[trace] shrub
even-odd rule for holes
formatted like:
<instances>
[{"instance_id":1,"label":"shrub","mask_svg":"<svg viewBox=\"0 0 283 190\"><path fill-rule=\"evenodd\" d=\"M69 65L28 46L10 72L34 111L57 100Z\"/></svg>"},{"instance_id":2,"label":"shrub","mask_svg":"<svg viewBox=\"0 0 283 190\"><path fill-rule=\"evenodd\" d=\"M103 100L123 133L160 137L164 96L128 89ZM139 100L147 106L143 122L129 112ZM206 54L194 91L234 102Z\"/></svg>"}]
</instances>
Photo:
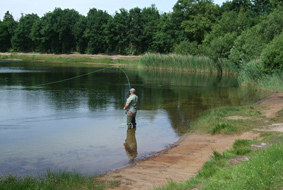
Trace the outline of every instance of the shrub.
<instances>
[{"instance_id":1,"label":"shrub","mask_svg":"<svg viewBox=\"0 0 283 190\"><path fill-rule=\"evenodd\" d=\"M188 55L198 55L199 53L198 49L198 45L197 42L189 42L188 40L184 40L186 41L183 41L179 44L176 46L174 50L176 54L186 55L190 54Z\"/></svg>"},{"instance_id":2,"label":"shrub","mask_svg":"<svg viewBox=\"0 0 283 190\"><path fill-rule=\"evenodd\" d=\"M262 59L264 66L264 70L268 72L277 72L282 71L283 67L283 31L281 34L273 39L270 44L268 44L266 48L263 50L262 55Z\"/></svg>"}]
</instances>

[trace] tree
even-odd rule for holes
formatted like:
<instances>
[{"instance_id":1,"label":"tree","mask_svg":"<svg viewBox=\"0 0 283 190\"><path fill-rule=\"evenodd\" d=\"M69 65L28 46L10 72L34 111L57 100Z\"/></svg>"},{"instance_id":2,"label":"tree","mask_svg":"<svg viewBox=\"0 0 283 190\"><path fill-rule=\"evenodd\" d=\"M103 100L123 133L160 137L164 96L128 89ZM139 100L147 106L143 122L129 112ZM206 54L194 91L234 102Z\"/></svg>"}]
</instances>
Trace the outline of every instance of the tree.
<instances>
[{"instance_id":1,"label":"tree","mask_svg":"<svg viewBox=\"0 0 283 190\"><path fill-rule=\"evenodd\" d=\"M0 22L0 51L5 52L9 51L12 47L12 42L11 44L12 36L13 36L18 23L14 20L13 16L7 11L5 14L2 22Z\"/></svg>"},{"instance_id":2,"label":"tree","mask_svg":"<svg viewBox=\"0 0 283 190\"><path fill-rule=\"evenodd\" d=\"M75 25L74 25L72 33L74 34L76 45L76 51L78 51L80 53L86 53L88 41L87 42L87 37L85 36L85 32L86 28L87 20L85 16L79 15L79 18Z\"/></svg>"},{"instance_id":3,"label":"tree","mask_svg":"<svg viewBox=\"0 0 283 190\"><path fill-rule=\"evenodd\" d=\"M181 27L184 29L186 34L190 41L196 41L200 44L204 38L205 34L211 30L211 28L216 21L216 20L218 13L218 6L214 5L213 1L209 0L178 0L178 1L175 5L173 10L178 13L184 17L184 19L181 23Z\"/></svg>"},{"instance_id":4,"label":"tree","mask_svg":"<svg viewBox=\"0 0 283 190\"><path fill-rule=\"evenodd\" d=\"M12 41L13 49L17 51L34 51L36 47L35 48L35 44L31 37L31 35L33 24L40 20L38 16L35 14L29 14L25 15L22 15L22 16L19 21L19 23L16 29L15 30L13 38L12 36Z\"/></svg>"},{"instance_id":5,"label":"tree","mask_svg":"<svg viewBox=\"0 0 283 190\"><path fill-rule=\"evenodd\" d=\"M136 7L137 8L130 9L129 14L129 26L130 26L129 30L130 48L130 52L134 54L137 54L142 53L142 49L143 32L144 26L142 20L142 11L140 8Z\"/></svg>"},{"instance_id":6,"label":"tree","mask_svg":"<svg viewBox=\"0 0 283 190\"><path fill-rule=\"evenodd\" d=\"M74 31L74 27L76 23L79 19L79 13L72 9L67 9L63 10L59 8L55 8L53 12L46 13L40 20L33 25L32 32L31 34L32 38L39 47L40 52L59 53L68 53L76 49L75 37L73 33Z\"/></svg>"},{"instance_id":7,"label":"tree","mask_svg":"<svg viewBox=\"0 0 283 190\"><path fill-rule=\"evenodd\" d=\"M106 38L104 34L104 31L106 27L108 22L111 17L107 12L93 8L94 9L90 9L87 15L86 29L84 35L88 40L88 53L93 54L106 52L108 48L107 46L107 42Z\"/></svg>"},{"instance_id":8,"label":"tree","mask_svg":"<svg viewBox=\"0 0 283 190\"><path fill-rule=\"evenodd\" d=\"M232 61L236 63L243 62L248 62L253 59L260 57L262 51L266 46L269 43L273 40L275 36L279 35L282 32L283 28L283 13L282 9L276 9L270 14L262 20L262 22L251 28L249 28L241 33L242 34L236 38L238 39L235 40L233 48L231 49L231 53L229 57Z\"/></svg>"},{"instance_id":9,"label":"tree","mask_svg":"<svg viewBox=\"0 0 283 190\"><path fill-rule=\"evenodd\" d=\"M105 29L105 35L108 47L110 51L114 51L120 54L126 54L130 53L129 50L130 41L129 40L129 27L130 29L129 22L129 12L125 9L120 9L120 11L115 13L113 19L109 19Z\"/></svg>"},{"instance_id":10,"label":"tree","mask_svg":"<svg viewBox=\"0 0 283 190\"><path fill-rule=\"evenodd\" d=\"M283 31L280 35L275 37L267 46L263 51L261 56L264 66L264 70L268 72L281 72L283 69Z\"/></svg>"},{"instance_id":11,"label":"tree","mask_svg":"<svg viewBox=\"0 0 283 190\"><path fill-rule=\"evenodd\" d=\"M142 46L141 53L143 53L149 51L153 51L155 50L153 44L153 39L158 29L158 24L160 21L160 16L159 12L155 6L155 5L150 6L152 7L144 8L142 11L142 22L144 26L143 25L142 39L141 48Z\"/></svg>"}]
</instances>

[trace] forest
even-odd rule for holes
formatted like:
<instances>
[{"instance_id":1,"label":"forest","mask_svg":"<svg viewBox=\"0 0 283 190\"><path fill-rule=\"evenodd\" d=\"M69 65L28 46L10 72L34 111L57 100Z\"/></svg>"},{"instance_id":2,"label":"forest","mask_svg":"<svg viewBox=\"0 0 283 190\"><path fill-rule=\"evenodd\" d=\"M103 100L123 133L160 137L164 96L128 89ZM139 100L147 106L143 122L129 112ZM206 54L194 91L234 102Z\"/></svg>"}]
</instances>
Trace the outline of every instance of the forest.
<instances>
[{"instance_id":1,"label":"forest","mask_svg":"<svg viewBox=\"0 0 283 190\"><path fill-rule=\"evenodd\" d=\"M164 54L173 53L177 54L209 57L213 60L226 59L237 65L260 59L262 63L259 67L262 72L271 73L281 71L283 67L283 4L281 0L233 0L224 2L220 7L211 0L178 0L170 13L161 13L155 5L143 9L136 7L129 10L121 9L112 16L105 11L91 8L85 17L73 9L65 9L57 8L41 17L35 14L23 14L19 20L15 20L8 10L0 22L0 52L29 52L52 53L56 54L77 52L91 54L105 53L109 54L140 55L146 53L157 53Z\"/></svg>"}]
</instances>

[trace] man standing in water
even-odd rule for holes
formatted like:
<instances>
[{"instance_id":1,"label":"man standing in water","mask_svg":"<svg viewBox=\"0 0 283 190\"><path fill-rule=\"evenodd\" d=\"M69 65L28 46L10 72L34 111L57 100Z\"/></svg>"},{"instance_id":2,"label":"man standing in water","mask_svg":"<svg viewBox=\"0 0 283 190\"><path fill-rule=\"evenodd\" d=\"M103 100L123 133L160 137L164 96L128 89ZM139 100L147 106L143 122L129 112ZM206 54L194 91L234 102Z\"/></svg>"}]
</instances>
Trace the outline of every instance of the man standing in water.
<instances>
[{"instance_id":1,"label":"man standing in water","mask_svg":"<svg viewBox=\"0 0 283 190\"><path fill-rule=\"evenodd\" d=\"M127 122L128 128L131 128L132 125L134 129L136 126L136 119L135 119L137 111L138 97L135 93L135 89L133 88L131 88L130 91L130 95L126 102L126 104L124 108L127 112L126 111L127 117Z\"/></svg>"}]
</instances>

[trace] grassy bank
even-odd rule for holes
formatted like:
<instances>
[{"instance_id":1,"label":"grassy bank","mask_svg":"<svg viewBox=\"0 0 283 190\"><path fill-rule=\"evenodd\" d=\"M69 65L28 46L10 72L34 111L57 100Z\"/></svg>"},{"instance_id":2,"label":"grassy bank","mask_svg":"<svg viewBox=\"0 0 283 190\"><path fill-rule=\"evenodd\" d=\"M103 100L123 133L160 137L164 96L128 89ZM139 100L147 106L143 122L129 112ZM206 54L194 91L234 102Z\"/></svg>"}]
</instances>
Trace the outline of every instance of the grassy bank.
<instances>
[{"instance_id":1,"label":"grassy bank","mask_svg":"<svg viewBox=\"0 0 283 190\"><path fill-rule=\"evenodd\" d=\"M85 57L76 57L78 58L72 57L67 57L53 56L49 56L31 55L33 56L25 55L2 55L1 54L0 59L5 59L20 60L30 62L35 61L42 62L40 61L47 62L55 62L74 63L78 62L95 63L111 63L112 61L112 59L110 58L96 59Z\"/></svg>"},{"instance_id":2,"label":"grassy bank","mask_svg":"<svg viewBox=\"0 0 283 190\"><path fill-rule=\"evenodd\" d=\"M213 60L207 57L201 56L192 56L172 54L165 55L161 54L147 54L140 58L140 65L149 69L154 70L169 70L185 72L211 73L221 73L228 74L237 73L238 71L237 66L231 63L226 59L222 59L217 62L218 63L213 62Z\"/></svg>"},{"instance_id":3,"label":"grassy bank","mask_svg":"<svg viewBox=\"0 0 283 190\"><path fill-rule=\"evenodd\" d=\"M195 177L182 183L179 183L172 181L165 186L159 189L167 190L172 189L176 190L195 189L201 190L220 189L230 190L241 189L282 189L283 185L282 177L283 175L283 162L282 158L283 152L283 137L282 133L276 132L267 132L261 131L260 136L265 139L259 141L257 140L237 140L234 144L232 148L226 151L221 154L213 150L213 155L208 162L207 161ZM255 129L261 129L274 123L278 123L283 122L282 110L278 111L276 118L267 118L262 115L262 111L266 109L266 107L260 106L243 106L239 107L214 109L206 112L196 121L192 122L192 130L196 132L203 133L218 134L235 135ZM261 150L252 148L252 144L262 143L263 142L272 144L268 147ZM248 157L249 161L241 162L236 160L247 159Z\"/></svg>"},{"instance_id":4,"label":"grassy bank","mask_svg":"<svg viewBox=\"0 0 283 190\"><path fill-rule=\"evenodd\" d=\"M104 55L106 56L100 55L94 55L92 58L92 55L74 54L65 55L45 54L24 54L19 54L0 55L0 60L19 60L27 62L48 62L53 63L51 62L58 63L94 63L101 64L99 63L108 64L126 64L128 65L133 64L137 64L138 62L138 57L136 58L119 57L115 59L110 56Z\"/></svg>"},{"instance_id":5,"label":"grassy bank","mask_svg":"<svg viewBox=\"0 0 283 190\"><path fill-rule=\"evenodd\" d=\"M278 73L267 74L261 71L262 65L261 61L259 60L255 60L243 65L239 73L238 79L239 83L240 84L244 86L252 86L257 88L260 89L272 91L282 91L283 93L283 76L282 72L280 73L276 72Z\"/></svg>"},{"instance_id":6,"label":"grassy bank","mask_svg":"<svg viewBox=\"0 0 283 190\"><path fill-rule=\"evenodd\" d=\"M282 159L283 149L283 144L282 142L283 136L279 137L275 137L281 142L272 145L262 150L252 150L251 145L255 143L260 143L259 141L241 140L236 141L232 148L222 154L213 151L213 156L205 164L195 177L183 183L177 183L172 181L164 187L159 189L168 190L178 190L193 189L204 190L219 189L228 190L251 189L264 190L269 189L278 190L282 189L283 185L282 174L283 176L283 163ZM239 164L230 164L236 159L240 160L241 158L244 159L250 159Z\"/></svg>"},{"instance_id":7,"label":"grassy bank","mask_svg":"<svg viewBox=\"0 0 283 190\"><path fill-rule=\"evenodd\" d=\"M0 177L0 189L11 190L29 190L33 189L54 190L62 190L60 189L69 190L79 189L83 190L94 189L98 189L102 190L110 187L111 188L116 187L119 183L119 181L108 181L106 182L101 180L96 177L87 177L75 172L67 172L63 171L59 172L54 172L50 171L43 177L35 177L29 176L21 178L12 175L5 177Z\"/></svg>"}]
</instances>

